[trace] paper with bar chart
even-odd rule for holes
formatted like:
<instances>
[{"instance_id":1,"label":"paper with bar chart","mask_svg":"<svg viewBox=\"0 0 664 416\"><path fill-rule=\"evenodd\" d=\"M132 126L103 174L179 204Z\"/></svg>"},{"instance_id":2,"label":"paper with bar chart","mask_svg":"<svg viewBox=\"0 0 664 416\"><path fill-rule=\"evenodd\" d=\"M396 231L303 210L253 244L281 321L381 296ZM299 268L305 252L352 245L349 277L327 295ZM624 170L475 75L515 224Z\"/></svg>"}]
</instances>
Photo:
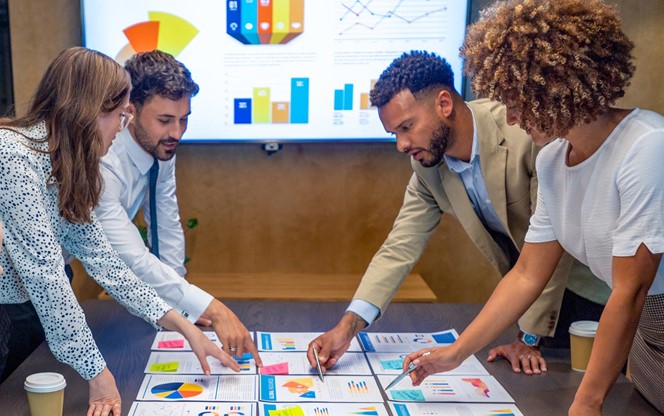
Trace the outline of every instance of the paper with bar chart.
<instances>
[{"instance_id":1,"label":"paper with bar chart","mask_svg":"<svg viewBox=\"0 0 664 416\"><path fill-rule=\"evenodd\" d=\"M458 338L458 333L453 329L434 333L383 333L361 332L358 336L363 349L368 352L414 352L426 348L431 348L450 345Z\"/></svg>"},{"instance_id":2,"label":"paper with bar chart","mask_svg":"<svg viewBox=\"0 0 664 416\"><path fill-rule=\"evenodd\" d=\"M152 0L116 0L109 2L82 0L85 46L105 53L122 63L134 53L158 49L168 52L186 65L201 88L192 101L192 113L184 140L280 141L299 140L390 140L368 98L374 82L393 59L412 49L434 51L447 59L456 75L455 88L462 91L462 62L457 53L463 41L468 13L468 2L464 0L336 0L316 1L294 0L196 0L196 7L183 0L160 2Z\"/></svg>"},{"instance_id":3,"label":"paper with bar chart","mask_svg":"<svg viewBox=\"0 0 664 416\"><path fill-rule=\"evenodd\" d=\"M257 405L254 403L231 403L207 402L134 402L129 412L129 416L216 416L224 415L227 416L257 416Z\"/></svg>"},{"instance_id":4,"label":"paper with bar chart","mask_svg":"<svg viewBox=\"0 0 664 416\"><path fill-rule=\"evenodd\" d=\"M202 375L204 374L199 360L193 352L151 352L145 369L145 373L161 374L189 374ZM231 374L239 374L229 368L223 365L220 361L208 355L207 360L210 370L210 375ZM256 374L256 363L250 355L236 360L240 366L240 374Z\"/></svg>"},{"instance_id":5,"label":"paper with bar chart","mask_svg":"<svg viewBox=\"0 0 664 416\"><path fill-rule=\"evenodd\" d=\"M284 363L289 371L285 374L295 374L316 375L317 371L310 364L307 358L306 352L262 352L261 357L264 366L260 374L268 374L264 370ZM371 369L364 355L359 352L346 352L334 366L326 371L326 375L372 375Z\"/></svg>"},{"instance_id":6,"label":"paper with bar chart","mask_svg":"<svg viewBox=\"0 0 664 416\"><path fill-rule=\"evenodd\" d=\"M523 416L523 414L514 404L489 404L467 403L400 403L390 402L389 405L394 416L471 416Z\"/></svg>"},{"instance_id":7,"label":"paper with bar chart","mask_svg":"<svg viewBox=\"0 0 664 416\"><path fill-rule=\"evenodd\" d=\"M493 376L452 376L436 374L426 377L420 386L413 386L410 378L406 377L386 392L388 399L392 401L437 402L476 402L513 403L514 401L507 392ZM393 380L394 376L379 375L378 379L383 389Z\"/></svg>"},{"instance_id":8,"label":"paper with bar chart","mask_svg":"<svg viewBox=\"0 0 664 416\"><path fill-rule=\"evenodd\" d=\"M355 402L382 403L383 399L375 379L371 376L332 376L326 377L324 382L313 376L278 376L260 375L260 400L268 402Z\"/></svg>"},{"instance_id":9,"label":"paper with bar chart","mask_svg":"<svg viewBox=\"0 0 664 416\"><path fill-rule=\"evenodd\" d=\"M164 401L257 401L257 379L255 375L234 375L212 376L162 375L146 374L138 394L137 400Z\"/></svg>"},{"instance_id":10,"label":"paper with bar chart","mask_svg":"<svg viewBox=\"0 0 664 416\"><path fill-rule=\"evenodd\" d=\"M309 343L323 333L319 332L267 332L257 331L256 336L258 351L281 351L286 352L307 351ZM348 351L353 352L358 352L363 351L355 337L352 341Z\"/></svg>"},{"instance_id":11,"label":"paper with bar chart","mask_svg":"<svg viewBox=\"0 0 664 416\"><path fill-rule=\"evenodd\" d=\"M379 353L367 352L366 355L374 374L399 375L403 370L403 360L408 353L384 352ZM465 360L460 366L443 374L448 375L489 375L489 373L476 357L472 355Z\"/></svg>"},{"instance_id":12,"label":"paper with bar chart","mask_svg":"<svg viewBox=\"0 0 664 416\"><path fill-rule=\"evenodd\" d=\"M389 416L384 404L380 403L321 403L317 404L311 403L258 403L261 410L261 415L270 416L369 416Z\"/></svg>"}]
</instances>

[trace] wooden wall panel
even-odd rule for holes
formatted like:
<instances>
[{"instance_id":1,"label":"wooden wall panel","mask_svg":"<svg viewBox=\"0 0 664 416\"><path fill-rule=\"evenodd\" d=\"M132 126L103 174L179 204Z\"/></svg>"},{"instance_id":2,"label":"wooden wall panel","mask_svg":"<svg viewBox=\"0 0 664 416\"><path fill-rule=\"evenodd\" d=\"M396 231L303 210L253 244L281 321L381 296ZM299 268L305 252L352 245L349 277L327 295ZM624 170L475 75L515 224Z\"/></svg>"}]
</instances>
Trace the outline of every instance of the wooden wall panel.
<instances>
[{"instance_id":1,"label":"wooden wall panel","mask_svg":"<svg viewBox=\"0 0 664 416\"><path fill-rule=\"evenodd\" d=\"M178 151L178 190L183 218L197 217L201 224L196 231L189 269L202 272L237 272L362 273L368 262L387 234L401 203L405 185L411 173L407 158L397 153L394 144L327 144L286 144L281 152L269 157L256 144L206 145L183 145ZM80 17L79 2L75 0L10 0L10 11L15 90L19 112L23 109L49 61L63 48L80 44ZM423 275L442 302L481 302L488 296L499 278L478 253L455 221L445 216L415 271ZM664 113L664 92L658 81L664 71L664 32L660 29L664 16L664 3L660 0L622 0L617 2L622 11L626 31L636 43L637 72L622 106L637 105ZM98 289L79 278L77 290L83 298ZM473 7L480 8L488 1L476 0Z\"/></svg>"}]
</instances>

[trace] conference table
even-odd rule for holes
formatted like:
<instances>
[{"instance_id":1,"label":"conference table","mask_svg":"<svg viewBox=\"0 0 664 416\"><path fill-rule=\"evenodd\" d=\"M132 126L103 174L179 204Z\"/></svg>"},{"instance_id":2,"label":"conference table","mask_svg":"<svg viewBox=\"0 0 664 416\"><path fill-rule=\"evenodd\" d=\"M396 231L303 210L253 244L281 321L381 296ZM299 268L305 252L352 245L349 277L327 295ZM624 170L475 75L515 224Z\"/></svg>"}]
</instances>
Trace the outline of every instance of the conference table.
<instances>
[{"instance_id":1,"label":"conference table","mask_svg":"<svg viewBox=\"0 0 664 416\"><path fill-rule=\"evenodd\" d=\"M93 299L82 304L90 327L101 351L115 377L122 399L123 415L127 415L144 377L143 373L156 331L150 325L129 313L114 301ZM477 353L478 358L492 375L501 383L514 399L520 410L527 416L553 416L566 415L583 374L570 369L568 349L543 349L550 370L543 375L529 376L513 373L507 361L485 362L489 347ZM328 330L336 324L347 306L346 302L225 301L250 331L294 332ZM0 415L29 416L27 398L22 385L27 375L43 371L61 372L67 380L64 407L64 416L86 415L88 388L86 382L68 366L56 361L44 342L30 356L0 387ZM482 305L452 304L392 303L382 318L369 327L368 332L435 332L455 327L459 332L468 325L480 309ZM626 378L621 375L607 397L604 407L604 415L659 415L657 411L645 401ZM512 342L516 337L516 328L503 333L491 346Z\"/></svg>"}]
</instances>

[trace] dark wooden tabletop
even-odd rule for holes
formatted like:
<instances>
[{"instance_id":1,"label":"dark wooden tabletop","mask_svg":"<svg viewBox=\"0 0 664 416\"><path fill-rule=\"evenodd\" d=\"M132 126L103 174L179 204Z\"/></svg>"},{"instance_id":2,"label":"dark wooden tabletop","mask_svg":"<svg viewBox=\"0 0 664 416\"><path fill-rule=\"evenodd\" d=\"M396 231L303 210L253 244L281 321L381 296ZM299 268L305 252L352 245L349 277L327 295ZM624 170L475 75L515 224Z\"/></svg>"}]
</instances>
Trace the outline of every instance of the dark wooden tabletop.
<instances>
[{"instance_id":1,"label":"dark wooden tabletop","mask_svg":"<svg viewBox=\"0 0 664 416\"><path fill-rule=\"evenodd\" d=\"M143 373L155 332L150 325L131 315L114 301L88 301L83 304L87 319L100 349L115 377L123 402L123 414L127 414L144 377ZM515 399L517 405L526 416L565 416L583 374L572 371L569 364L569 350L544 349L544 354L548 361L549 371L544 375L528 376L513 373L506 361L486 362L487 348L477 354L478 358ZM271 302L227 301L228 305L250 330L290 332L327 330L335 325L347 306L347 302ZM56 361L44 342L0 387L0 415L29 416L26 394L22 388L26 375L42 371L61 372L67 380L64 415L71 416L86 415L88 394L87 383L69 367ZM459 332L468 325L482 305L393 303L382 317L369 328L372 332L434 332L455 327ZM621 375L605 402L604 415L659 415L633 388L627 379ZM512 342L516 337L516 329L504 333L493 345Z\"/></svg>"}]
</instances>

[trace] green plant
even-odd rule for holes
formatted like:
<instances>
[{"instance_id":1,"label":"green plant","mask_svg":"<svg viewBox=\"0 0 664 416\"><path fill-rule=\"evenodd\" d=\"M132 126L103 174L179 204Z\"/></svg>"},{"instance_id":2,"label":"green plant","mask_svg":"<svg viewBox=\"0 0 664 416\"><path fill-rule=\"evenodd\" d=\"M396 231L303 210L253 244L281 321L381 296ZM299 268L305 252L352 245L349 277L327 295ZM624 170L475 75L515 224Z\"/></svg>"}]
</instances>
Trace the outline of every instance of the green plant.
<instances>
[{"instance_id":1,"label":"green plant","mask_svg":"<svg viewBox=\"0 0 664 416\"><path fill-rule=\"evenodd\" d=\"M138 230L145 245L149 247L148 240L148 235L147 226L144 221L143 217L140 213L136 215L133 221ZM185 224L185 234L198 227L199 222L197 218L194 217L187 220ZM184 264L188 263L192 259L188 256L185 256Z\"/></svg>"}]
</instances>

